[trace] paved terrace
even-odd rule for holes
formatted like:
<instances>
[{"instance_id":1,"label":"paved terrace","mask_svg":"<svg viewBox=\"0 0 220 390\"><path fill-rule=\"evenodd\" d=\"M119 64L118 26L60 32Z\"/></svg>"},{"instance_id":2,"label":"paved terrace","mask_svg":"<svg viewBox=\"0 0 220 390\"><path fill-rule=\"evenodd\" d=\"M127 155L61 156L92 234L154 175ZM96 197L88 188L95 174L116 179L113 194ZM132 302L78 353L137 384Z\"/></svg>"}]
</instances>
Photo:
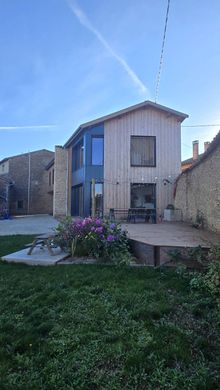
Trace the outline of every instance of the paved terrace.
<instances>
[{"instance_id":1,"label":"paved terrace","mask_svg":"<svg viewBox=\"0 0 220 390\"><path fill-rule=\"evenodd\" d=\"M45 233L52 233L57 226L59 222L50 215L37 215L33 216L16 217L6 220L0 220L0 236L8 235L23 234L35 234L37 235Z\"/></svg>"},{"instance_id":2,"label":"paved terrace","mask_svg":"<svg viewBox=\"0 0 220 390\"><path fill-rule=\"evenodd\" d=\"M164 222L156 224L142 223L126 223L122 224L123 228L128 231L129 238L133 239L146 244L154 246L156 245L160 246L179 247L196 247L200 245L205 247L209 246L213 244L215 245L220 244L220 234L218 234L194 228L189 225L184 223L170 222Z\"/></svg>"}]
</instances>

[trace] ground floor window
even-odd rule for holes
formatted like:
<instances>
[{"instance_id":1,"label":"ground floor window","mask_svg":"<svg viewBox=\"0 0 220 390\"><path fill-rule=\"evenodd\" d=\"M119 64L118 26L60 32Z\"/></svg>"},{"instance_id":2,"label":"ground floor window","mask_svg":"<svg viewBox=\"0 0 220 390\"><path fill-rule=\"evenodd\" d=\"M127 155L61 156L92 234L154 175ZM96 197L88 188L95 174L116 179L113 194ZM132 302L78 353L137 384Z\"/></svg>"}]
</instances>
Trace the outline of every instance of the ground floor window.
<instances>
[{"instance_id":1,"label":"ground floor window","mask_svg":"<svg viewBox=\"0 0 220 390\"><path fill-rule=\"evenodd\" d=\"M83 217L84 215L84 196L83 185L78 185L73 187L72 188L72 192L71 211L71 215L75 216L79 216Z\"/></svg>"},{"instance_id":2,"label":"ground floor window","mask_svg":"<svg viewBox=\"0 0 220 390\"><path fill-rule=\"evenodd\" d=\"M135 184L131 184L131 208L146 208L151 209L156 208L156 185L151 183L133 183Z\"/></svg>"},{"instance_id":3,"label":"ground floor window","mask_svg":"<svg viewBox=\"0 0 220 390\"><path fill-rule=\"evenodd\" d=\"M95 212L96 216L102 217L103 215L103 183L95 183L95 202L96 208ZM91 215L92 213L92 183L91 185Z\"/></svg>"},{"instance_id":4,"label":"ground floor window","mask_svg":"<svg viewBox=\"0 0 220 390\"><path fill-rule=\"evenodd\" d=\"M17 203L17 209L20 210L24 208L24 204L23 200L18 200Z\"/></svg>"}]
</instances>

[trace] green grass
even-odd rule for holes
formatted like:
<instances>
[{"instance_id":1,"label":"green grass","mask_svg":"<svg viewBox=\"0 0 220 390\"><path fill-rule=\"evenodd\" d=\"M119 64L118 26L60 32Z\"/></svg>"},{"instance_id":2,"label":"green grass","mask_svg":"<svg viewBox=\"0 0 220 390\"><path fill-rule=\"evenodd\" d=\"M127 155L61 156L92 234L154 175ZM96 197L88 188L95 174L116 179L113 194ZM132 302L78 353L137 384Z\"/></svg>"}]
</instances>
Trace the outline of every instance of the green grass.
<instances>
[{"instance_id":1,"label":"green grass","mask_svg":"<svg viewBox=\"0 0 220 390\"><path fill-rule=\"evenodd\" d=\"M216 304L208 294L191 292L189 285L189 276L182 277L173 270L135 269L128 268L118 269L113 267L80 265L74 266L35 267L0 263L0 390L20 389L24 390L37 389L63 389L67 390L114 389L162 390L167 389L220 389L220 339L218 331L218 313ZM14 249L11 239L1 237L0 242L0 256L8 252L19 249L26 242L31 242L29 237L14 237Z\"/></svg>"},{"instance_id":2,"label":"green grass","mask_svg":"<svg viewBox=\"0 0 220 390\"><path fill-rule=\"evenodd\" d=\"M0 258L5 255L18 251L24 248L25 244L27 244L31 243L36 235L13 235L9 236L0 236Z\"/></svg>"}]
</instances>

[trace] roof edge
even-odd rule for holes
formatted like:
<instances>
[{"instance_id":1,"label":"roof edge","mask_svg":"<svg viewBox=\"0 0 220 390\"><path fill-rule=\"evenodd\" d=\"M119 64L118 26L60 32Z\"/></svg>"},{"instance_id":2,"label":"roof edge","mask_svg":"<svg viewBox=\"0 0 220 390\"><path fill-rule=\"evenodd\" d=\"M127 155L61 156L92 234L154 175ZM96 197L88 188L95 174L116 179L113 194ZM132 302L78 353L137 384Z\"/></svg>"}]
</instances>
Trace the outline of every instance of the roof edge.
<instances>
[{"instance_id":1,"label":"roof edge","mask_svg":"<svg viewBox=\"0 0 220 390\"><path fill-rule=\"evenodd\" d=\"M18 157L27 155L36 153L44 151L54 154L54 152L50 150L44 148L42 149L37 150L24 153L23 153L16 155L10 156L5 158L0 161L0 164L5 162L11 159L16 158Z\"/></svg>"},{"instance_id":2,"label":"roof edge","mask_svg":"<svg viewBox=\"0 0 220 390\"><path fill-rule=\"evenodd\" d=\"M185 119L188 118L188 115L184 113L174 110L162 105L160 105L151 101L147 100L147 101L142 102L128 107L114 112L112 113L98 118L84 123L79 126L73 134L64 145L65 148L68 147L75 138L80 132L82 130L87 127L116 118L117 117L125 114L129 112L137 110L143 108L155 108L155 109L169 113L171 115L178 117L181 122Z\"/></svg>"}]
</instances>

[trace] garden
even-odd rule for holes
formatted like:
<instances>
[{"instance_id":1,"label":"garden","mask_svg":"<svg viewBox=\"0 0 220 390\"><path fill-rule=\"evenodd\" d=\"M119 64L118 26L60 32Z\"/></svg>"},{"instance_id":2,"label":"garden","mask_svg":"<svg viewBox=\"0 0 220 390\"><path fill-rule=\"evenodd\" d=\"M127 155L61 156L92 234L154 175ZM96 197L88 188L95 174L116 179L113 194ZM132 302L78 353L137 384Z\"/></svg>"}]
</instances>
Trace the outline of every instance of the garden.
<instances>
[{"instance_id":1,"label":"garden","mask_svg":"<svg viewBox=\"0 0 220 390\"><path fill-rule=\"evenodd\" d=\"M171 269L133 268L126 266L123 259L128 249L126 239L116 225L105 225L92 221L88 221L75 229L88 233L89 253L95 256L97 248L93 241L97 234L101 236L99 256L106 256L116 265L58 265L54 267L34 267L0 262L0 292L1 296L0 315L0 389L68 389L102 389L106 390L119 389L219 389L220 382L219 285L219 250L212 251L212 266L206 267L206 271L198 273L181 268ZM22 249L25 244L31 242L32 236L6 236L0 238L0 257L11 251ZM68 229L60 229L60 237L72 252L83 255L88 251L87 246L78 246L82 235L77 235L77 242L72 240L72 228L68 223ZM123 255L118 263L115 258L119 246L122 246ZM64 231L71 234L65 237Z\"/></svg>"}]
</instances>

